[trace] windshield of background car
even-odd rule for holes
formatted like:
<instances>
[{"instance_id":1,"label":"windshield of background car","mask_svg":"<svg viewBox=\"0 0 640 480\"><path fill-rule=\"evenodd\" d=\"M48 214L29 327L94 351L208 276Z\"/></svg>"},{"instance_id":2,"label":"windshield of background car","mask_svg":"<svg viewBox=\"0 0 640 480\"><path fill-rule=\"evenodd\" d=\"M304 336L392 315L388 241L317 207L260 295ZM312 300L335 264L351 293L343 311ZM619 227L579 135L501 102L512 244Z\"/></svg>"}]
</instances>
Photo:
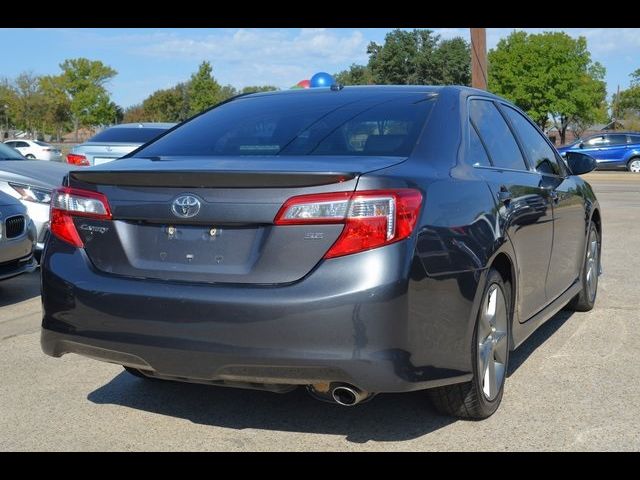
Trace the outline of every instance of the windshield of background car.
<instances>
[{"instance_id":1,"label":"windshield of background car","mask_svg":"<svg viewBox=\"0 0 640 480\"><path fill-rule=\"evenodd\" d=\"M239 98L217 107L189 121L136 153L135 157L216 156L330 155L335 156L408 156L414 148L426 119L434 104L434 94L427 92L387 92L356 95L344 95L339 92L318 92L308 91Z\"/></svg>"},{"instance_id":2,"label":"windshield of background car","mask_svg":"<svg viewBox=\"0 0 640 480\"><path fill-rule=\"evenodd\" d=\"M103 130L88 140L88 142L121 143L145 143L155 138L167 130L163 129L157 128L133 127L131 128L121 127Z\"/></svg>"},{"instance_id":3,"label":"windshield of background car","mask_svg":"<svg viewBox=\"0 0 640 480\"><path fill-rule=\"evenodd\" d=\"M0 143L0 160L26 160L19 152L8 146L4 144Z\"/></svg>"}]
</instances>

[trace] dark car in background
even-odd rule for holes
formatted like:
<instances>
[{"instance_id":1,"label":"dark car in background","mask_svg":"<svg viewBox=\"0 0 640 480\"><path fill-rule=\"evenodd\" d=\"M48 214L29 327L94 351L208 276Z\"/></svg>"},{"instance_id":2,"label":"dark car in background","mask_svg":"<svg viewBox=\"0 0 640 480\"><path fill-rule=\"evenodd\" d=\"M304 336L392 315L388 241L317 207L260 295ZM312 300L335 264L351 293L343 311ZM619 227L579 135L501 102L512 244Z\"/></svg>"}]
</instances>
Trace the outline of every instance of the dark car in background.
<instances>
[{"instance_id":1,"label":"dark car in background","mask_svg":"<svg viewBox=\"0 0 640 480\"><path fill-rule=\"evenodd\" d=\"M36 229L25 208L19 201L10 196L0 192L0 281L25 273L33 272L37 265L34 258L34 251L36 240Z\"/></svg>"},{"instance_id":2,"label":"dark car in background","mask_svg":"<svg viewBox=\"0 0 640 480\"><path fill-rule=\"evenodd\" d=\"M567 146L561 147L557 150L562 154L569 152L579 152L587 154L595 158L597 162L597 170L627 170L634 173L640 173L640 132L617 132L590 136L584 139L580 139Z\"/></svg>"},{"instance_id":3,"label":"dark car in background","mask_svg":"<svg viewBox=\"0 0 640 480\"><path fill-rule=\"evenodd\" d=\"M66 185L52 194L51 229L42 264L43 317L41 343L44 353L57 357L70 352L117 364L139 377L284 392L303 385L317 399L352 406L385 392L404 392L427 389L438 411L464 418L486 418L497 409L503 394L510 352L560 309L590 310L596 300L602 232L599 204L589 184L577 176L596 167L590 156L569 152L565 161L531 120L513 105L487 92L464 87L378 86L324 88L253 94L233 99L193 118L120 161L70 172Z\"/></svg>"},{"instance_id":4,"label":"dark car in background","mask_svg":"<svg viewBox=\"0 0 640 480\"><path fill-rule=\"evenodd\" d=\"M174 126L174 123L134 123L120 124L106 129L98 133L85 142L72 148L66 158L67 163L79 166L92 166L113 161L133 151L142 145L152 140Z\"/></svg>"}]
</instances>

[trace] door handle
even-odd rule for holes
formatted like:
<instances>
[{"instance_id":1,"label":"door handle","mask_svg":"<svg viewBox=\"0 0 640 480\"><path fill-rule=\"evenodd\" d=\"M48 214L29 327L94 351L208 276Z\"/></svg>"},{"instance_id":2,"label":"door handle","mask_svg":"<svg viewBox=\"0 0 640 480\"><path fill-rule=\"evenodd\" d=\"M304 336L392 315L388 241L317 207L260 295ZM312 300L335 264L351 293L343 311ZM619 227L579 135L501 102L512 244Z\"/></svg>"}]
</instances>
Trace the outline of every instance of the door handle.
<instances>
[{"instance_id":1,"label":"door handle","mask_svg":"<svg viewBox=\"0 0 640 480\"><path fill-rule=\"evenodd\" d=\"M498 194L498 200L502 203L506 205L511 201L512 197L511 193L505 186L501 186L499 191Z\"/></svg>"}]
</instances>

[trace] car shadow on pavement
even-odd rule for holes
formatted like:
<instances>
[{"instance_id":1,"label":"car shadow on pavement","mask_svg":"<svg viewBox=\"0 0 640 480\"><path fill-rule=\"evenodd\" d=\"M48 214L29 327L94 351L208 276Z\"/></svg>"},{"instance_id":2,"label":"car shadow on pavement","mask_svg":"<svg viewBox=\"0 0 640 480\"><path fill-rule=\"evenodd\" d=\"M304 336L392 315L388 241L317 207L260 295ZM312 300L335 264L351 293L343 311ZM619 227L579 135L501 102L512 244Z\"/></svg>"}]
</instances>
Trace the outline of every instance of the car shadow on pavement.
<instances>
[{"instance_id":1,"label":"car shadow on pavement","mask_svg":"<svg viewBox=\"0 0 640 480\"><path fill-rule=\"evenodd\" d=\"M11 305L36 297L40 295L40 272L38 270L32 273L20 275L0 282L0 307Z\"/></svg>"},{"instance_id":2,"label":"car shadow on pavement","mask_svg":"<svg viewBox=\"0 0 640 480\"><path fill-rule=\"evenodd\" d=\"M543 344L573 316L574 312L567 310L562 310L555 315L541 326L522 344L514 351L510 353L507 377L510 377L527 359L535 350Z\"/></svg>"},{"instance_id":3,"label":"car shadow on pavement","mask_svg":"<svg viewBox=\"0 0 640 480\"><path fill-rule=\"evenodd\" d=\"M114 404L158 414L187 419L197 424L236 429L255 429L337 435L345 436L349 442L364 443L371 440L380 441L397 441L415 439L453 423L455 419L437 415L430 405L425 392L379 395L368 402L351 408L326 403L311 398L302 387L285 394L155 380L140 379L124 372L114 377L111 381L88 395L88 400L97 404Z\"/></svg>"}]
</instances>

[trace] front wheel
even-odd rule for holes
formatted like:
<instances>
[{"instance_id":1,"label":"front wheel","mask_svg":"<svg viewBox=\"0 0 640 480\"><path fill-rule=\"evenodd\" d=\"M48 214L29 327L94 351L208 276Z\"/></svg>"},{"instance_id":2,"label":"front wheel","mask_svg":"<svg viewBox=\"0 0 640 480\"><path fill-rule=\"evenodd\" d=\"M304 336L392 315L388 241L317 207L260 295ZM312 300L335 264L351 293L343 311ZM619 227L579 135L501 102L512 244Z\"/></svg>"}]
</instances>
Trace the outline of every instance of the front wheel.
<instances>
[{"instance_id":1,"label":"front wheel","mask_svg":"<svg viewBox=\"0 0 640 480\"><path fill-rule=\"evenodd\" d=\"M628 170L629 171L633 173L640 173L640 158L632 158L629 162L627 166Z\"/></svg>"},{"instance_id":2,"label":"front wheel","mask_svg":"<svg viewBox=\"0 0 640 480\"><path fill-rule=\"evenodd\" d=\"M472 350L473 372L474 376L471 382L440 387L428 391L435 407L440 413L461 418L479 420L491 416L497 409L502 399L509 357L510 306L510 284L505 284L500 274L496 270L490 269L474 332Z\"/></svg>"},{"instance_id":3,"label":"front wheel","mask_svg":"<svg viewBox=\"0 0 640 480\"><path fill-rule=\"evenodd\" d=\"M32 154L27 154L25 157L25 158L30 159L35 159L35 156Z\"/></svg>"}]
</instances>

